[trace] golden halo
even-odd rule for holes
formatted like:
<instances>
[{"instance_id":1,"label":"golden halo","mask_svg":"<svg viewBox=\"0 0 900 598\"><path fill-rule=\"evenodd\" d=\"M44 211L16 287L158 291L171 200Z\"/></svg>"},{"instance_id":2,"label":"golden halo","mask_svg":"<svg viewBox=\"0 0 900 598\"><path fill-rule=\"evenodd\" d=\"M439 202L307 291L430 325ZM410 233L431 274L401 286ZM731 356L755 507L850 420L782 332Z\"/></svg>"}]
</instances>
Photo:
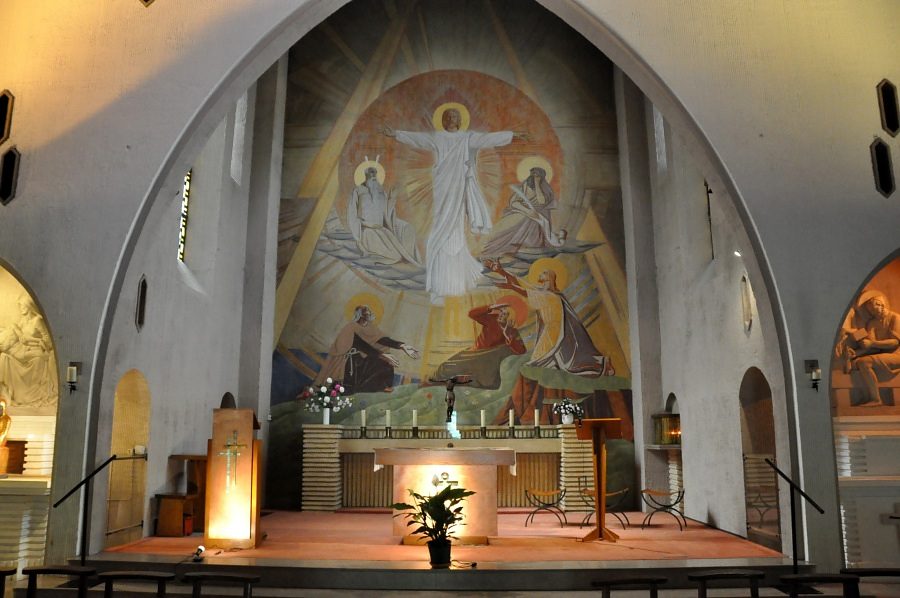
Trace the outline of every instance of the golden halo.
<instances>
[{"instance_id":1,"label":"golden halo","mask_svg":"<svg viewBox=\"0 0 900 598\"><path fill-rule=\"evenodd\" d=\"M531 265L527 278L531 283L537 285L539 276L543 271L551 270L556 273L556 286L561 291L565 289L568 283L569 273L565 265L557 258L540 258Z\"/></svg>"},{"instance_id":2,"label":"golden halo","mask_svg":"<svg viewBox=\"0 0 900 598\"><path fill-rule=\"evenodd\" d=\"M499 298L495 303L500 304L507 304L514 313L516 326L522 326L528 317L528 308L523 298L519 295L508 294Z\"/></svg>"},{"instance_id":3,"label":"golden halo","mask_svg":"<svg viewBox=\"0 0 900 598\"><path fill-rule=\"evenodd\" d=\"M532 168L537 167L542 168L546 173L546 181L552 181L553 175L553 168L547 160L541 156L530 156L521 160L517 166L516 171L518 181L523 182L530 176L530 172Z\"/></svg>"},{"instance_id":4,"label":"golden halo","mask_svg":"<svg viewBox=\"0 0 900 598\"><path fill-rule=\"evenodd\" d=\"M347 321L352 321L356 307L363 305L367 305L375 317L375 322L379 324L384 312L384 307L382 301L376 296L370 293L363 292L355 295L345 304L344 314Z\"/></svg>"},{"instance_id":5,"label":"golden halo","mask_svg":"<svg viewBox=\"0 0 900 598\"><path fill-rule=\"evenodd\" d=\"M385 169L380 163L372 160L365 160L358 165L354 172L354 184L358 186L362 184L365 180L365 170L370 167L374 166L377 171L376 177L379 183L383 185L385 180Z\"/></svg>"},{"instance_id":6,"label":"golden halo","mask_svg":"<svg viewBox=\"0 0 900 598\"><path fill-rule=\"evenodd\" d=\"M433 114L432 120L435 130L444 130L442 119L443 120L443 113L449 109L456 109L459 113L461 118L460 131L464 131L468 129L470 125L470 114L467 108L463 104L455 102L448 102L442 104L436 108Z\"/></svg>"}]
</instances>

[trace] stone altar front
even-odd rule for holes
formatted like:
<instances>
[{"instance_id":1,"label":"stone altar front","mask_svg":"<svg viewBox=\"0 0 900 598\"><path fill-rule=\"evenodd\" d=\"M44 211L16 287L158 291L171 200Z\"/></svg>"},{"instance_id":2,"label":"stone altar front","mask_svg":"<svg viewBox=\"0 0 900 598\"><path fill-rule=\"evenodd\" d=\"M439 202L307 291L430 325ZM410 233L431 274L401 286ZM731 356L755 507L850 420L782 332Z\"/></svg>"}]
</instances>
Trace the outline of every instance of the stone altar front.
<instances>
[{"instance_id":1,"label":"stone altar front","mask_svg":"<svg viewBox=\"0 0 900 598\"><path fill-rule=\"evenodd\" d=\"M455 529L455 535L476 543L486 543L488 536L498 536L497 511L497 466L509 466L514 476L516 459L515 449L505 448L375 448L375 469L385 465L392 465L394 469L393 484L393 502L411 503L410 488L421 495L429 495L438 491L446 484L453 484L475 492L464 504L462 525ZM408 528L404 517L395 517L393 521L393 535L406 536Z\"/></svg>"}]
</instances>

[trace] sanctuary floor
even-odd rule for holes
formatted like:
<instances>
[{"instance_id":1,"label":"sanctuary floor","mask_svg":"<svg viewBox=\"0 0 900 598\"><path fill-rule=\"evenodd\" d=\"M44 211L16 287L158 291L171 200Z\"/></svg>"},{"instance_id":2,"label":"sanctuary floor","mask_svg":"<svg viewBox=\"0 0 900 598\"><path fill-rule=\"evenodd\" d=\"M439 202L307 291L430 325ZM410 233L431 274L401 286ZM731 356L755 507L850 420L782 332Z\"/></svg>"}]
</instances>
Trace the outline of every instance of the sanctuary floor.
<instances>
[{"instance_id":1,"label":"sanctuary floor","mask_svg":"<svg viewBox=\"0 0 900 598\"><path fill-rule=\"evenodd\" d=\"M490 538L488 546L454 546L453 559L464 563L479 562L479 567L491 563L502 563L507 567L526 567L541 563L584 561L638 561L712 559L769 559L783 563L784 555L736 536L689 520L686 530L680 531L672 517L656 515L651 526L640 529L641 513L628 514L633 526L625 529L610 516L607 525L621 537L617 543L576 541L591 529L572 524L563 528L551 514L540 514L525 528L525 512L500 512L499 517L499 536ZM428 567L428 552L421 546L404 546L391 532L392 521L390 512L358 512L344 511L335 513L275 511L262 518L260 526L267 536L259 548L236 551L208 550L206 556L208 561L226 564L229 559L272 559L310 562L335 561L334 566L360 565L366 561L375 563L393 561ZM149 537L130 544L107 549L106 553L123 553L167 556L190 555L203 540L200 534L182 538Z\"/></svg>"}]
</instances>

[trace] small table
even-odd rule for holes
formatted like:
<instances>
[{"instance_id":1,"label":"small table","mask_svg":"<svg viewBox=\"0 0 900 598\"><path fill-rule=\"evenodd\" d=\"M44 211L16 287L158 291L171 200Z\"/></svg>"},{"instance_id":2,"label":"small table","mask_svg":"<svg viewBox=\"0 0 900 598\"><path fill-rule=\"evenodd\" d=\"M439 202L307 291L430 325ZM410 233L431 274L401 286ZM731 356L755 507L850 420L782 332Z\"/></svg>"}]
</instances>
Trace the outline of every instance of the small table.
<instances>
[{"instance_id":1,"label":"small table","mask_svg":"<svg viewBox=\"0 0 900 598\"><path fill-rule=\"evenodd\" d=\"M197 499L197 495L179 494L157 494L156 498L158 502L158 518L155 532L155 536L172 537L182 537L193 533L194 505Z\"/></svg>"}]
</instances>

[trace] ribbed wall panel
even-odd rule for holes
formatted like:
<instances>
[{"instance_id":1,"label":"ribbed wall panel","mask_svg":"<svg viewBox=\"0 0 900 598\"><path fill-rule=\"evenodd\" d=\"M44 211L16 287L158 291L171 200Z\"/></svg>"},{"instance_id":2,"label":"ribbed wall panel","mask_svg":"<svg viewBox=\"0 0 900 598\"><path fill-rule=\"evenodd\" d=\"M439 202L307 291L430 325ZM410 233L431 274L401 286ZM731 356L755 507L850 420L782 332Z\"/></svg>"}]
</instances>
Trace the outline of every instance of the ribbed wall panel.
<instances>
[{"instance_id":1,"label":"ribbed wall panel","mask_svg":"<svg viewBox=\"0 0 900 598\"><path fill-rule=\"evenodd\" d=\"M556 453L516 453L516 476L512 476L507 467L499 467L497 480L498 502L498 507L524 507L529 506L524 494L526 489L545 490L559 489L560 461L560 455Z\"/></svg>"},{"instance_id":2,"label":"ribbed wall panel","mask_svg":"<svg viewBox=\"0 0 900 598\"><path fill-rule=\"evenodd\" d=\"M374 467L374 453L346 453L341 455L343 495L343 508L386 507L393 503L392 492L393 466L386 466L377 472L373 471Z\"/></svg>"}]
</instances>

